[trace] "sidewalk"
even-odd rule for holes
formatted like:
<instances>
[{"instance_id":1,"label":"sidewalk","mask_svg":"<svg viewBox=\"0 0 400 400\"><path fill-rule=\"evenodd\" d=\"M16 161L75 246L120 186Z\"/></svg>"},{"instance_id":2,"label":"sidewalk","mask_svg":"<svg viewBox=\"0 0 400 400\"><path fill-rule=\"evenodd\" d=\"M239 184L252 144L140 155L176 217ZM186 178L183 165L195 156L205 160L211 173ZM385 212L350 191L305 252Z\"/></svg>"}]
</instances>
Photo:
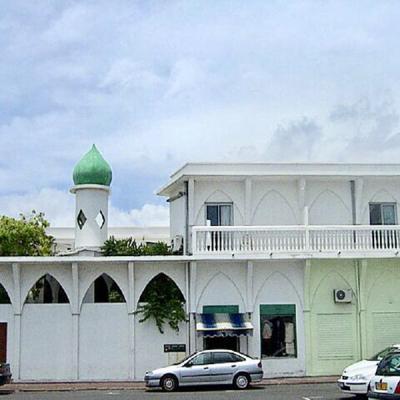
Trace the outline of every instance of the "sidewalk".
<instances>
[{"instance_id":1,"label":"sidewalk","mask_svg":"<svg viewBox=\"0 0 400 400\"><path fill-rule=\"evenodd\" d=\"M13 383L1 386L0 387L0 393L21 392L41 392L64 391L75 391L98 390L144 390L145 386L143 382L137 381L110 381L108 382L102 381L100 382L33 382ZM265 379L261 382L254 385L283 385L306 384L334 383L339 378L335 376L324 376L322 377L303 377L283 378Z\"/></svg>"}]
</instances>

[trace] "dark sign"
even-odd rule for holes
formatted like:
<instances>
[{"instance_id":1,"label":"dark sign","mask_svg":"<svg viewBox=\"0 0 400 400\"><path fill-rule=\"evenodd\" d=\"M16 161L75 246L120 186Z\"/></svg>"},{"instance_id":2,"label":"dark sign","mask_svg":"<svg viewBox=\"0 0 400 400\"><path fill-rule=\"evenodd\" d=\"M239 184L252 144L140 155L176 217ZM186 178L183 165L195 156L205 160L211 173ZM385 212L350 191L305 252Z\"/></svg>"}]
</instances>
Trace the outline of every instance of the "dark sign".
<instances>
[{"instance_id":1,"label":"dark sign","mask_svg":"<svg viewBox=\"0 0 400 400\"><path fill-rule=\"evenodd\" d=\"M186 352L186 344L164 344L164 351L165 353L174 352Z\"/></svg>"}]
</instances>

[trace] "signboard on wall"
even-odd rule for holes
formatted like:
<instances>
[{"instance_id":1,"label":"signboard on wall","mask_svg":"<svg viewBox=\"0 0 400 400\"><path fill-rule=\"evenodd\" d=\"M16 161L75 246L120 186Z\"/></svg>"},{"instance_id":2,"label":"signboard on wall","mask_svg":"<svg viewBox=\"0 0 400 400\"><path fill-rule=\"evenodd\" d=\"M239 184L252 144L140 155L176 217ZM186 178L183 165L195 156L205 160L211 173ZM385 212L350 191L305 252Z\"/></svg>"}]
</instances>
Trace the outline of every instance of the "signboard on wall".
<instances>
[{"instance_id":1,"label":"signboard on wall","mask_svg":"<svg viewBox=\"0 0 400 400\"><path fill-rule=\"evenodd\" d=\"M186 344L164 344L164 353L179 352L186 352Z\"/></svg>"}]
</instances>

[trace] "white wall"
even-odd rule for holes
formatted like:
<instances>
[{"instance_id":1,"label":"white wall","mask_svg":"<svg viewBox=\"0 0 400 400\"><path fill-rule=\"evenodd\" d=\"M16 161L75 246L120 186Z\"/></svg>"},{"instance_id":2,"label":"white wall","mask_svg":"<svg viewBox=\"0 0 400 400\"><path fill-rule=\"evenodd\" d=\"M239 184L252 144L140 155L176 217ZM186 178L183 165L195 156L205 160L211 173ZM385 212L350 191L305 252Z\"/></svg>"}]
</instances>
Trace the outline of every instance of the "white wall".
<instances>
[{"instance_id":1,"label":"white wall","mask_svg":"<svg viewBox=\"0 0 400 400\"><path fill-rule=\"evenodd\" d=\"M165 323L164 332L165 333L161 334L155 324L154 320L148 320L142 323L139 323L140 315L137 315L135 319L135 343L136 353L135 364L135 380L142 380L146 371L166 366L171 363L170 357L169 353L164 353L163 344L185 344L188 350L187 339L187 329L185 323L181 323L180 326L179 333L173 330Z\"/></svg>"},{"instance_id":2,"label":"white wall","mask_svg":"<svg viewBox=\"0 0 400 400\"><path fill-rule=\"evenodd\" d=\"M206 213L204 203L209 202L233 202L233 225L244 225L244 183L241 181L234 182L220 181L195 181L194 198L194 225L205 225L206 219Z\"/></svg>"},{"instance_id":3,"label":"white wall","mask_svg":"<svg viewBox=\"0 0 400 400\"><path fill-rule=\"evenodd\" d=\"M296 304L296 328L297 354L296 358L265 358L262 362L266 377L289 376L300 376L305 375L305 345L303 312L304 262L296 261L283 261L281 262L260 262L254 263L253 297L254 310L253 314L254 334L250 341L249 353L254 356L259 357L261 353L260 322L260 304Z\"/></svg>"},{"instance_id":4,"label":"white wall","mask_svg":"<svg viewBox=\"0 0 400 400\"><path fill-rule=\"evenodd\" d=\"M20 368L22 380L65 380L72 379L72 320L70 304L24 304L21 322L21 363Z\"/></svg>"},{"instance_id":5,"label":"white wall","mask_svg":"<svg viewBox=\"0 0 400 400\"><path fill-rule=\"evenodd\" d=\"M169 203L170 211L170 238L173 239L177 235L185 236L186 212L186 196L181 197Z\"/></svg>"},{"instance_id":6,"label":"white wall","mask_svg":"<svg viewBox=\"0 0 400 400\"><path fill-rule=\"evenodd\" d=\"M297 199L297 187L295 181L280 182L272 181L268 182L260 180L254 180L252 187L251 225L294 225L302 223L301 213Z\"/></svg>"},{"instance_id":7,"label":"white wall","mask_svg":"<svg viewBox=\"0 0 400 400\"><path fill-rule=\"evenodd\" d=\"M129 346L129 333L127 307L125 303L93 303L91 304L83 304L80 317L79 364L79 378L82 380L91 380L95 379L106 380L125 380L129 379L129 359L130 355Z\"/></svg>"},{"instance_id":8,"label":"white wall","mask_svg":"<svg viewBox=\"0 0 400 400\"><path fill-rule=\"evenodd\" d=\"M226 263L216 261L214 262L197 262L197 279L196 292L197 296L196 307L197 313L202 313L203 306L212 305L237 305L241 313L245 312L246 308L246 263L230 262Z\"/></svg>"},{"instance_id":9,"label":"white wall","mask_svg":"<svg viewBox=\"0 0 400 400\"><path fill-rule=\"evenodd\" d=\"M346 225L353 224L351 192L350 178L325 177L321 178L311 177L305 179L304 204L300 200L302 196L299 191L299 180L295 178L265 178L258 177L251 179L250 203L249 208L249 225L289 225L304 224L303 207L308 205L309 213L309 224L316 225ZM204 203L209 202L232 202L234 206L233 211L233 225L245 225L246 205L246 186L244 178L237 177L231 178L195 181L194 188L194 196L193 225L205 225L206 220ZM358 223L369 224L369 202L395 202L400 203L400 179L379 177L372 178L364 177L361 191L356 191L356 196L362 196L356 199L358 218ZM172 233L180 231L184 232L184 221L183 216L184 202L171 202L171 229ZM398 205L398 216L400 210Z\"/></svg>"},{"instance_id":10,"label":"white wall","mask_svg":"<svg viewBox=\"0 0 400 400\"><path fill-rule=\"evenodd\" d=\"M306 198L309 209L309 223L313 225L345 225L352 224L352 211L350 181L334 181L325 179L327 180L315 181L311 181L307 182Z\"/></svg>"},{"instance_id":11,"label":"white wall","mask_svg":"<svg viewBox=\"0 0 400 400\"><path fill-rule=\"evenodd\" d=\"M364 179L362 194L361 206L359 212L359 219L361 224L369 224L369 202L393 202L397 203L397 222L400 223L400 182L398 179L370 178L368 179Z\"/></svg>"}]
</instances>

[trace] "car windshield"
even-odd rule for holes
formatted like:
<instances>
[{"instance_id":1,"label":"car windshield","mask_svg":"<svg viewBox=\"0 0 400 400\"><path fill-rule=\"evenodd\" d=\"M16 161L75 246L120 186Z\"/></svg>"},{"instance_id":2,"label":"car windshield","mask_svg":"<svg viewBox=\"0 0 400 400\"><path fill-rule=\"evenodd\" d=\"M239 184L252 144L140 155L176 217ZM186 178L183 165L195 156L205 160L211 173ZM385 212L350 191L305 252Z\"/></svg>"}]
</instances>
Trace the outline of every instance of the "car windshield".
<instances>
[{"instance_id":1,"label":"car windshield","mask_svg":"<svg viewBox=\"0 0 400 400\"><path fill-rule=\"evenodd\" d=\"M400 353L395 353L384 358L379 364L376 373L376 375L385 376L400 376Z\"/></svg>"},{"instance_id":2,"label":"car windshield","mask_svg":"<svg viewBox=\"0 0 400 400\"><path fill-rule=\"evenodd\" d=\"M385 356L392 352L396 350L397 348L391 346L389 347L388 347L376 354L368 360L371 361L378 361L382 360Z\"/></svg>"}]
</instances>

